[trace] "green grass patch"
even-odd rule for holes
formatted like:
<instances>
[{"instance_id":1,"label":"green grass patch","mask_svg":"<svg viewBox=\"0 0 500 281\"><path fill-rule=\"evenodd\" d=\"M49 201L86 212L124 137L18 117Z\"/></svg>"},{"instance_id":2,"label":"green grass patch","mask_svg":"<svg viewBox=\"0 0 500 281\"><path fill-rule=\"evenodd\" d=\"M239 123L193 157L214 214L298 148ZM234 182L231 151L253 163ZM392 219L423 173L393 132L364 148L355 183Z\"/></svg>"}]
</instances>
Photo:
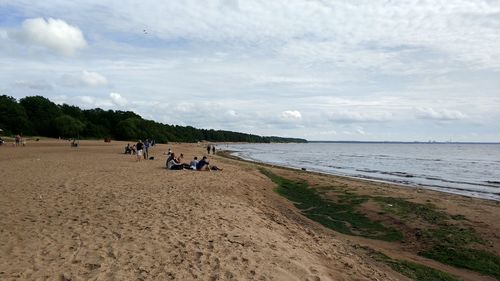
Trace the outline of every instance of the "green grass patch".
<instances>
[{"instance_id":1,"label":"green grass patch","mask_svg":"<svg viewBox=\"0 0 500 281\"><path fill-rule=\"evenodd\" d=\"M470 244L475 243L484 244L485 242L476 232L473 228L461 226L457 221L466 219L463 215L451 216L429 203L421 204L408 201L399 198L374 196L358 195L341 188L327 187L326 191L336 193L335 200L324 198L324 191L319 191L309 186L306 182L289 180L278 176L265 169L261 168L261 172L277 184L275 191L292 202L305 216L325 226L341 233L387 241L401 241L403 237L400 231L386 226L377 221L371 220L359 210L360 205L370 200L378 202L382 208L377 214L383 217L394 216L407 221L418 219L425 225L418 239L424 250L417 254L452 266L469 269L484 274L494 276L500 280L500 258L494 254L486 251L471 248ZM395 270L415 280L458 280L454 277L431 268L405 261L396 261L389 258L380 253L377 257L388 264Z\"/></svg>"},{"instance_id":2,"label":"green grass patch","mask_svg":"<svg viewBox=\"0 0 500 281\"><path fill-rule=\"evenodd\" d=\"M446 264L475 271L487 275L491 275L500 280L500 258L494 254L481 250L465 248L459 246L457 247L449 245L437 245L428 250L420 253L420 255Z\"/></svg>"},{"instance_id":3,"label":"green grass patch","mask_svg":"<svg viewBox=\"0 0 500 281\"><path fill-rule=\"evenodd\" d=\"M384 211L394 214L402 218L408 219L409 218L419 218L431 224L440 224L446 222L447 219L449 219L449 215L441 211L437 210L435 206L429 203L425 204L421 204L408 201L400 198L386 197L373 197L374 200L380 203Z\"/></svg>"},{"instance_id":4,"label":"green grass patch","mask_svg":"<svg viewBox=\"0 0 500 281\"><path fill-rule=\"evenodd\" d=\"M358 236L387 241L397 241L402 240L403 236L398 230L386 227L378 222L371 220L362 213L357 211L356 207L367 200L369 198L364 196L359 196L353 193L346 193L339 196L338 202L336 202L323 198L317 190L309 187L307 183L289 180L278 176L265 169L260 169L262 173L279 186L275 190L276 192L294 203L303 215L325 226L341 233Z\"/></svg>"},{"instance_id":5,"label":"green grass patch","mask_svg":"<svg viewBox=\"0 0 500 281\"><path fill-rule=\"evenodd\" d=\"M487 275L493 276L500 280L500 258L494 254L483 250L468 248L466 246L472 243L484 244L484 240L479 237L473 228L464 228L453 225L442 225L435 229L429 229L424 231L421 238L426 245L431 245L430 249L418 253L419 255L453 266L472 270Z\"/></svg>"},{"instance_id":6,"label":"green grass patch","mask_svg":"<svg viewBox=\"0 0 500 281\"><path fill-rule=\"evenodd\" d=\"M435 269L430 267L403 260L397 260L393 259L382 253L367 247L362 247L369 251L369 255L373 258L378 261L383 262L391 267L395 271L400 273L414 280L421 281L423 280L428 281L457 281L461 280L452 275Z\"/></svg>"},{"instance_id":7,"label":"green grass patch","mask_svg":"<svg viewBox=\"0 0 500 281\"><path fill-rule=\"evenodd\" d=\"M472 243L476 242L481 244L485 243L477 234L473 228L468 228L460 227L456 225L448 224L444 224L435 229L428 229L423 231L421 239L427 244L440 245L447 245L455 247L462 246Z\"/></svg>"},{"instance_id":8,"label":"green grass patch","mask_svg":"<svg viewBox=\"0 0 500 281\"><path fill-rule=\"evenodd\" d=\"M458 214L456 215L451 215L450 217L454 220L464 220L466 219L464 215Z\"/></svg>"}]
</instances>

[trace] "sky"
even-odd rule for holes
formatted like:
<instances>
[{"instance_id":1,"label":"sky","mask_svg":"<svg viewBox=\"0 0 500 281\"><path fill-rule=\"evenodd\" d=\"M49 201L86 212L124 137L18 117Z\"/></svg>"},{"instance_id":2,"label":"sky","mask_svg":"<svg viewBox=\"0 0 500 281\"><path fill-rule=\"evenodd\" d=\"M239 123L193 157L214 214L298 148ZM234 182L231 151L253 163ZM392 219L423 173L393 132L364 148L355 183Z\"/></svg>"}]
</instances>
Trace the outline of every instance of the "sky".
<instances>
[{"instance_id":1,"label":"sky","mask_svg":"<svg viewBox=\"0 0 500 281\"><path fill-rule=\"evenodd\" d=\"M275 0L271 1L247 0L160 1L102 0L71 1L63 0L0 0L0 94L21 98L40 94L59 104L65 103L82 107L133 111L148 119L164 123L235 131L255 134L305 138L309 140L440 141L500 141L500 0Z\"/></svg>"}]
</instances>

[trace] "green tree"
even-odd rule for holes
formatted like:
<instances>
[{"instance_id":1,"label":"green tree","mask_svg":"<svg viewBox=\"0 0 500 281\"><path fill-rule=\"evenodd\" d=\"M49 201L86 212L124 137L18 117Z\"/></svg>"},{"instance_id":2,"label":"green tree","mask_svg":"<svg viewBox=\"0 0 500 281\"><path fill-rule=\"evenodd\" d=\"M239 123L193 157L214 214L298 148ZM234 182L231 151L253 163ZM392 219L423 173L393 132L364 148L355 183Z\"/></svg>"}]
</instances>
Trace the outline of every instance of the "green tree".
<instances>
[{"instance_id":1,"label":"green tree","mask_svg":"<svg viewBox=\"0 0 500 281\"><path fill-rule=\"evenodd\" d=\"M85 126L82 122L68 115L62 115L60 116L55 118L53 122L55 128L59 135L65 137L75 137L82 131Z\"/></svg>"},{"instance_id":2,"label":"green tree","mask_svg":"<svg viewBox=\"0 0 500 281\"><path fill-rule=\"evenodd\" d=\"M72 106L67 104L64 104L60 106L61 109L63 114L68 115L81 121L81 122L85 122L85 116L83 112L80 108L76 106Z\"/></svg>"},{"instance_id":3,"label":"green tree","mask_svg":"<svg viewBox=\"0 0 500 281\"><path fill-rule=\"evenodd\" d=\"M4 130L6 134L31 134L31 123L23 107L13 97L2 95L0 98L0 128Z\"/></svg>"},{"instance_id":4,"label":"green tree","mask_svg":"<svg viewBox=\"0 0 500 281\"><path fill-rule=\"evenodd\" d=\"M62 115L62 111L57 105L46 98L41 96L33 96L29 97L26 97L20 100L20 103L24 108L30 120L33 125L33 133L36 134L46 136L56 136L56 132L52 125L52 121L58 116Z\"/></svg>"},{"instance_id":5,"label":"green tree","mask_svg":"<svg viewBox=\"0 0 500 281\"><path fill-rule=\"evenodd\" d=\"M143 134L141 127L141 120L142 119L133 117L119 122L116 127L116 138L122 140L135 140L141 138L142 132Z\"/></svg>"}]
</instances>

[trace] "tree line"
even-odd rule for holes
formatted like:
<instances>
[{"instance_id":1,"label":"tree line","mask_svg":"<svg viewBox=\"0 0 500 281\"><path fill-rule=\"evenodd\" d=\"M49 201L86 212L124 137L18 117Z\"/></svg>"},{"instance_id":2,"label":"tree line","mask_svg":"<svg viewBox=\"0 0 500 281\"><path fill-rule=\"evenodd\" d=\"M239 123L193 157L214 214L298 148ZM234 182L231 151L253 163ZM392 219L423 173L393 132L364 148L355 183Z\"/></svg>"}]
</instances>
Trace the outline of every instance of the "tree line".
<instances>
[{"instance_id":1,"label":"tree line","mask_svg":"<svg viewBox=\"0 0 500 281\"><path fill-rule=\"evenodd\" d=\"M30 96L22 98L18 101L14 98L3 94L0 98L0 127L4 134L18 134L36 136L95 139L102 138L109 138L120 140L155 139L158 143L175 142L196 142L200 141L225 142L251 142L260 143L283 142L307 142L303 139L263 136L222 130L204 129L198 129L191 126L183 126L164 124L144 119L136 113L129 111L94 109L83 110L76 106L64 104L59 105L42 96Z\"/></svg>"}]
</instances>

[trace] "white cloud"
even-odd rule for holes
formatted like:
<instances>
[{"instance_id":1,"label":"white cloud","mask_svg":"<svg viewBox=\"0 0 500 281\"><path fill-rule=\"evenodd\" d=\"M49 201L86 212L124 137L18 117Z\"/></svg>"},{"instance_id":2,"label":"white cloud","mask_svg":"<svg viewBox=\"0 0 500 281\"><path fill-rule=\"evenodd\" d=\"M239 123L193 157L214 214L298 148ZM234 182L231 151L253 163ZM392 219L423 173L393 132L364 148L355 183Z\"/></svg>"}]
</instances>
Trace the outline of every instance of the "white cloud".
<instances>
[{"instance_id":1,"label":"white cloud","mask_svg":"<svg viewBox=\"0 0 500 281\"><path fill-rule=\"evenodd\" d=\"M91 105L92 107L95 103L95 98L88 96L82 96L77 98L79 99L79 100L86 105Z\"/></svg>"},{"instance_id":2,"label":"white cloud","mask_svg":"<svg viewBox=\"0 0 500 281\"><path fill-rule=\"evenodd\" d=\"M109 94L109 98L110 96L112 102L116 105L121 107L127 105L128 101L118 93L112 92Z\"/></svg>"},{"instance_id":3,"label":"white cloud","mask_svg":"<svg viewBox=\"0 0 500 281\"><path fill-rule=\"evenodd\" d=\"M52 89L52 85L51 85L45 81L38 80L34 81L21 80L17 80L13 82L13 86L20 88L25 88L35 90L48 90Z\"/></svg>"},{"instance_id":4,"label":"white cloud","mask_svg":"<svg viewBox=\"0 0 500 281\"><path fill-rule=\"evenodd\" d=\"M280 116L283 120L292 121L299 121L302 119L302 115L299 111L295 110L286 110L288 111L283 111Z\"/></svg>"},{"instance_id":5,"label":"white cloud","mask_svg":"<svg viewBox=\"0 0 500 281\"><path fill-rule=\"evenodd\" d=\"M328 119L332 121L345 122L375 122L388 121L393 116L388 112L360 112L354 111L338 110L328 114Z\"/></svg>"},{"instance_id":6,"label":"white cloud","mask_svg":"<svg viewBox=\"0 0 500 281\"><path fill-rule=\"evenodd\" d=\"M22 27L20 33L13 33L14 37L20 39L20 40L48 48L64 55L72 55L79 49L86 47L87 43L81 31L78 27L69 24L62 20L58 19L49 18L46 20L43 18L34 18L25 20L22 24Z\"/></svg>"},{"instance_id":7,"label":"white cloud","mask_svg":"<svg viewBox=\"0 0 500 281\"><path fill-rule=\"evenodd\" d=\"M65 74L61 76L59 84L66 87L94 87L105 86L109 83L106 77L96 72L90 72L85 70L78 74Z\"/></svg>"},{"instance_id":8,"label":"white cloud","mask_svg":"<svg viewBox=\"0 0 500 281\"><path fill-rule=\"evenodd\" d=\"M367 134L361 126L357 126L355 129L355 131L359 134L365 136L363 135L367 135Z\"/></svg>"},{"instance_id":9,"label":"white cloud","mask_svg":"<svg viewBox=\"0 0 500 281\"><path fill-rule=\"evenodd\" d=\"M90 86L102 86L107 84L108 83L107 78L100 74L96 72L93 72L83 71L81 78L82 82L87 85Z\"/></svg>"},{"instance_id":10,"label":"white cloud","mask_svg":"<svg viewBox=\"0 0 500 281\"><path fill-rule=\"evenodd\" d=\"M457 110L441 109L435 109L427 107L428 108L417 108L416 111L416 117L420 119L444 120L459 120L466 119L467 115Z\"/></svg>"},{"instance_id":11,"label":"white cloud","mask_svg":"<svg viewBox=\"0 0 500 281\"><path fill-rule=\"evenodd\" d=\"M173 110L179 113L192 113L197 111L196 105L194 103L186 102L182 102L173 107Z\"/></svg>"},{"instance_id":12,"label":"white cloud","mask_svg":"<svg viewBox=\"0 0 500 281\"><path fill-rule=\"evenodd\" d=\"M3 39L8 39L8 34L6 30L0 30L0 39L5 40Z\"/></svg>"}]
</instances>

